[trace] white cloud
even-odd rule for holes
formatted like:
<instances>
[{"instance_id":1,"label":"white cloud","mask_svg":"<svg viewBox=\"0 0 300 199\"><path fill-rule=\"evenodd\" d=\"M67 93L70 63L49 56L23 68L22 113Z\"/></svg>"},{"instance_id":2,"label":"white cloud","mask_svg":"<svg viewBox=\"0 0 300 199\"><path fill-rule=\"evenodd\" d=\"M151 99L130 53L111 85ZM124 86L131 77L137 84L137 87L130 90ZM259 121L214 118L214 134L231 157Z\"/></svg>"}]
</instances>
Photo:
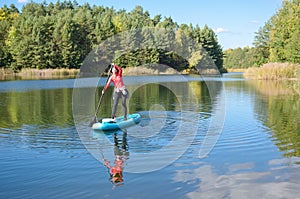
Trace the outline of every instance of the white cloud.
<instances>
[{"instance_id":1,"label":"white cloud","mask_svg":"<svg viewBox=\"0 0 300 199\"><path fill-rule=\"evenodd\" d=\"M288 166L275 165L269 169L271 170L261 172L255 171L255 164L251 162L247 162L243 164L231 165L228 172L221 175L214 171L217 170L210 165L201 165L197 168L178 171L173 179L176 182L187 183L194 183L195 189L187 193L186 197L191 199L208 198L273 198L299 198L300 191L299 190L299 166L295 166L295 170ZM274 160L275 164L280 163L280 161ZM284 171L289 168L288 172Z\"/></svg>"},{"instance_id":2,"label":"white cloud","mask_svg":"<svg viewBox=\"0 0 300 199\"><path fill-rule=\"evenodd\" d=\"M29 1L27 0L19 0L16 2L21 3L27 3Z\"/></svg>"},{"instance_id":3,"label":"white cloud","mask_svg":"<svg viewBox=\"0 0 300 199\"><path fill-rule=\"evenodd\" d=\"M261 23L257 20L251 20L250 23L254 24L258 24Z\"/></svg>"},{"instance_id":4,"label":"white cloud","mask_svg":"<svg viewBox=\"0 0 300 199\"><path fill-rule=\"evenodd\" d=\"M216 33L220 33L229 32L229 30L221 27L218 28L214 30Z\"/></svg>"}]
</instances>

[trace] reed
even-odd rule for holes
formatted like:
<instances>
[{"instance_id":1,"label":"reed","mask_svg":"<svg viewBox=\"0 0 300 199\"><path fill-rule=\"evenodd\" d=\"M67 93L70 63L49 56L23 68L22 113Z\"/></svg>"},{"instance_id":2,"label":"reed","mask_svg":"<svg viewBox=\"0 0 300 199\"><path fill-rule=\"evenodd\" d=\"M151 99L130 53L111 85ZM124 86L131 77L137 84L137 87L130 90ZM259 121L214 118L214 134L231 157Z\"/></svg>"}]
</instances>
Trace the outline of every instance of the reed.
<instances>
[{"instance_id":1,"label":"reed","mask_svg":"<svg viewBox=\"0 0 300 199\"><path fill-rule=\"evenodd\" d=\"M164 65L158 64L152 64L150 65L134 67L128 67L124 69L124 75L128 76L145 75L167 75L180 74L179 72L172 68Z\"/></svg>"},{"instance_id":2,"label":"reed","mask_svg":"<svg viewBox=\"0 0 300 199\"><path fill-rule=\"evenodd\" d=\"M245 68L227 68L227 72L244 72L248 69Z\"/></svg>"},{"instance_id":3,"label":"reed","mask_svg":"<svg viewBox=\"0 0 300 199\"><path fill-rule=\"evenodd\" d=\"M219 70L215 69L206 68L192 69L186 69L182 71L178 71L166 65L160 64L149 64L147 65L135 67L128 67L123 70L124 75L128 76L145 75L176 75L181 74L185 75L192 74L198 74L211 76L220 75L220 74Z\"/></svg>"},{"instance_id":4,"label":"reed","mask_svg":"<svg viewBox=\"0 0 300 199\"><path fill-rule=\"evenodd\" d=\"M15 75L20 77L23 79L46 79L57 78L70 77L74 77L78 74L79 70L80 69L67 69L63 68L59 69L31 69L25 68L27 69L23 69Z\"/></svg>"},{"instance_id":5,"label":"reed","mask_svg":"<svg viewBox=\"0 0 300 199\"><path fill-rule=\"evenodd\" d=\"M1 77L7 75L13 75L14 73L11 69L7 68L0 68L0 75Z\"/></svg>"},{"instance_id":6,"label":"reed","mask_svg":"<svg viewBox=\"0 0 300 199\"><path fill-rule=\"evenodd\" d=\"M272 80L296 79L300 79L300 64L282 63L267 63L258 68L254 67L248 68L244 74L244 77L250 79Z\"/></svg>"},{"instance_id":7,"label":"reed","mask_svg":"<svg viewBox=\"0 0 300 199\"><path fill-rule=\"evenodd\" d=\"M0 80L4 80L11 79L13 76L14 78L14 74L13 70L12 70L8 68L0 68Z\"/></svg>"}]
</instances>

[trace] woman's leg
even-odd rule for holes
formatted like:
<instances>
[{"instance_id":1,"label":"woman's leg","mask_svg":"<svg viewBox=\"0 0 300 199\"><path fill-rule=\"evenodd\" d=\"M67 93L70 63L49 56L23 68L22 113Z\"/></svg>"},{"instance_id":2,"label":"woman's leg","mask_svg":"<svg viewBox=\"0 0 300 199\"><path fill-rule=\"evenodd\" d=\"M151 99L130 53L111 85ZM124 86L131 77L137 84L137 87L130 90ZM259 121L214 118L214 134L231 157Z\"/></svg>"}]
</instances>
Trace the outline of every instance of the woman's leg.
<instances>
[{"instance_id":1,"label":"woman's leg","mask_svg":"<svg viewBox=\"0 0 300 199\"><path fill-rule=\"evenodd\" d=\"M112 114L112 118L115 118L115 116L119 100L121 97L121 93L117 92L114 92L113 95L113 99Z\"/></svg>"},{"instance_id":2,"label":"woman's leg","mask_svg":"<svg viewBox=\"0 0 300 199\"><path fill-rule=\"evenodd\" d=\"M127 120L127 105L126 104L127 96L122 95L122 104L124 111L124 120Z\"/></svg>"}]
</instances>

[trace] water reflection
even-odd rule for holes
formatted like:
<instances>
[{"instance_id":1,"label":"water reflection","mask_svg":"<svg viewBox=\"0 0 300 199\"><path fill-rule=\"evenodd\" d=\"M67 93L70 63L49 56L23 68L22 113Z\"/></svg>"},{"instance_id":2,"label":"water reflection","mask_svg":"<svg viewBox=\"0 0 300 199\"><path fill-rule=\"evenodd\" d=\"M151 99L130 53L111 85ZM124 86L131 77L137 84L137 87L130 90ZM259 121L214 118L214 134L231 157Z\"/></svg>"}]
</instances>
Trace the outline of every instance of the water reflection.
<instances>
[{"instance_id":1,"label":"water reflection","mask_svg":"<svg viewBox=\"0 0 300 199\"><path fill-rule=\"evenodd\" d=\"M273 96L278 96L295 95L299 95L300 93L300 81L290 81L286 80L284 81L260 80L258 81L250 80L246 82L250 85L250 86L254 88L261 94L268 97Z\"/></svg>"},{"instance_id":2,"label":"water reflection","mask_svg":"<svg viewBox=\"0 0 300 199\"><path fill-rule=\"evenodd\" d=\"M203 162L196 163L198 168L192 169L178 170L173 179L176 182L184 182L193 186L195 190L188 191L185 197L193 199L206 198L298 198L299 194L299 186L298 184L300 175L297 169L288 169L288 167L279 167L275 164L269 163L271 169L267 171L254 171L255 163L251 162L246 162L242 164L231 164L226 168L227 172L220 174L218 168ZM281 173L288 172L284 175Z\"/></svg>"},{"instance_id":3,"label":"water reflection","mask_svg":"<svg viewBox=\"0 0 300 199\"><path fill-rule=\"evenodd\" d=\"M271 136L273 141L280 151L282 151L284 156L289 157L300 157L300 102L299 93L292 88L298 88L299 81L250 81L249 85L257 90L261 95L256 97L254 108L257 114L259 119L263 122L264 125L272 129Z\"/></svg>"},{"instance_id":4,"label":"water reflection","mask_svg":"<svg viewBox=\"0 0 300 199\"><path fill-rule=\"evenodd\" d=\"M13 127L15 128L20 127L24 124L30 125L34 125L51 126L51 125L64 127L68 126L73 125L72 112L71 103L72 105L72 89L68 89L63 89L39 90L35 90L24 92L17 92L13 91L9 92L0 92L0 96L1 100L0 105L0 126L5 127Z\"/></svg>"},{"instance_id":5,"label":"water reflection","mask_svg":"<svg viewBox=\"0 0 300 199\"><path fill-rule=\"evenodd\" d=\"M74 126L71 107L72 89L59 81L60 88L45 85L40 89L29 89L30 85L26 85L26 89L12 90L0 88L0 150L4 151L1 155L1 188L0 195L6 198L59 197L86 198L159 198L163 197L184 198L295 198L299 196L299 158L300 103L296 92L290 92L298 86L290 83L284 89L284 84L265 82L225 81L226 103L226 120L221 137L207 158L199 159L199 152L214 114L219 108L217 104L221 104L222 84L220 80L204 82L199 80L185 82L167 81L162 84L153 83L134 85L134 81L127 87L136 88L129 102L130 112L139 112L143 117L142 126L132 127L124 131L107 134L100 133L94 134L88 125L96 109L90 108L91 115L83 115L88 119L80 122L83 133L80 140ZM168 160L173 152L186 143L189 147L179 158L158 170L149 172L148 166ZM151 157L149 153L158 151L171 142L182 122L185 123L182 135L172 147L169 153L159 153ZM98 117L110 116L111 96L108 91ZM81 102L92 107L97 104L100 94L90 101L85 100L90 88L82 88L83 93ZM181 107L196 114L189 117L182 117ZM195 137L188 131L196 126L197 130ZM210 83L215 93L211 95L207 85ZM120 184L127 184L113 191L110 189ZM107 137L110 142L106 145L100 145ZM92 155L97 154L96 160L87 152L82 142ZM99 171L99 165L102 160L106 164ZM141 170L146 172L131 172ZM53 86L52 81L47 82ZM196 100L191 100L194 95Z\"/></svg>"},{"instance_id":6,"label":"water reflection","mask_svg":"<svg viewBox=\"0 0 300 199\"><path fill-rule=\"evenodd\" d=\"M124 129L123 130L106 133L94 131L93 133L93 137L95 138L99 138L99 142L100 141L102 140L104 136L111 136L113 137L114 147L113 145L114 151L114 158L113 162L109 161L107 158L106 159L101 145L99 148L100 154L102 158L104 166L107 168L107 171L109 175L109 180L113 185L114 187L117 186L123 185L124 181L123 172L126 162L129 158L128 146L127 139L127 131L128 130Z\"/></svg>"},{"instance_id":7,"label":"water reflection","mask_svg":"<svg viewBox=\"0 0 300 199\"><path fill-rule=\"evenodd\" d=\"M207 84L202 81L191 81L193 82L163 83L153 83L138 85L128 85L127 87L131 95L128 107L130 113L133 113L141 111L150 110L152 106L158 104L164 107L164 110L169 111L179 111L183 108L193 110L194 106L200 104L202 112L210 112L212 108L211 104L217 101L217 96L220 92L222 87L222 82L211 82L209 83L212 88L213 89L209 90ZM106 94L103 99L104 103L102 105L98 115L105 116L110 116L112 99L111 91L105 93ZM101 89L98 89L96 95L95 103L96 105L101 95L100 93ZM118 110L122 110L120 104ZM119 116L122 112L118 111ZM192 105L191 107L187 107L188 105ZM215 92L212 93L210 97L210 92Z\"/></svg>"}]
</instances>

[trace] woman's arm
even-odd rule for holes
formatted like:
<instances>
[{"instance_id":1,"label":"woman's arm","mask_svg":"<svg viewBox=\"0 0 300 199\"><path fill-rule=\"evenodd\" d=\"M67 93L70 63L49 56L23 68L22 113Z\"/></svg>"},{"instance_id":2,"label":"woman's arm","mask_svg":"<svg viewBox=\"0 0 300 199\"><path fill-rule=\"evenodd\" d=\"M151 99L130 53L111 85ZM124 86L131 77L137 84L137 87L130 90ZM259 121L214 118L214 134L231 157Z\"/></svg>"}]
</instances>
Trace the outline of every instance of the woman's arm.
<instances>
[{"instance_id":1,"label":"woman's arm","mask_svg":"<svg viewBox=\"0 0 300 199\"><path fill-rule=\"evenodd\" d=\"M110 85L110 84L112 80L112 75L107 82L103 90L102 89L102 94L104 94L104 93Z\"/></svg>"},{"instance_id":2,"label":"woman's arm","mask_svg":"<svg viewBox=\"0 0 300 199\"><path fill-rule=\"evenodd\" d=\"M122 68L120 66L116 65L114 65L114 68L115 66L118 71L117 76L122 76Z\"/></svg>"}]
</instances>

